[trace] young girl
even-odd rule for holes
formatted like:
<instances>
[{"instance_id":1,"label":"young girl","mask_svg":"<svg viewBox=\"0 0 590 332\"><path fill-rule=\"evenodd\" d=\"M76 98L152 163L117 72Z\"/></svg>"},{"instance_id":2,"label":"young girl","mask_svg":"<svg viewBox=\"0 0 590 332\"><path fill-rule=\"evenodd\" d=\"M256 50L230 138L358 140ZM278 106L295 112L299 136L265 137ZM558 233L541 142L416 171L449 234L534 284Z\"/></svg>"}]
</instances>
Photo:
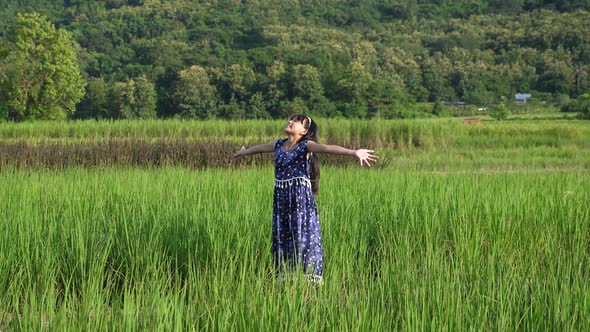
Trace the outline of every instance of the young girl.
<instances>
[{"instance_id":1,"label":"young girl","mask_svg":"<svg viewBox=\"0 0 590 332\"><path fill-rule=\"evenodd\" d=\"M324 153L340 154L354 156L359 159L360 164L370 166L370 162L374 162L379 158L373 154L372 150L361 149L357 150L351 150L335 145L329 145L319 144L317 139L318 127L309 116L297 115L290 119L284 128L284 132L289 137L280 140L247 148L242 147L233 157L238 157L258 153L275 152L275 175L273 201L272 236L272 252L277 272L282 273L285 266L292 270L300 266L305 274L314 282L322 284L323 264L323 255L319 219L314 196L318 193L319 185L319 160L315 154Z\"/></svg>"}]
</instances>

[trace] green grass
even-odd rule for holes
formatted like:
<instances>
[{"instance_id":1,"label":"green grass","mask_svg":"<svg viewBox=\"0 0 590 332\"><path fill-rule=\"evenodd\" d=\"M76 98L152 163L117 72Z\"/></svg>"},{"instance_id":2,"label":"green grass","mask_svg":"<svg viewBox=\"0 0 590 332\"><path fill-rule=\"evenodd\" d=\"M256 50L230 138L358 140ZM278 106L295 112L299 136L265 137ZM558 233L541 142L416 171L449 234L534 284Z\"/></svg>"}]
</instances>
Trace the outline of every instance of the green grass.
<instances>
[{"instance_id":1,"label":"green grass","mask_svg":"<svg viewBox=\"0 0 590 332\"><path fill-rule=\"evenodd\" d=\"M517 119L503 122L485 121L483 126L465 126L461 118L383 121L319 119L322 141L348 146L373 148L382 157L376 167L359 169L353 159L323 158L325 164L342 164L322 168L321 194L317 197L325 252L325 285L316 289L297 278L279 286L273 278L270 243L273 172L268 158L251 168L254 159L210 169L159 167L128 168L125 163L99 164L84 170L69 162L60 170L42 167L22 167L10 161L23 157L26 165L34 165L33 159L64 146L79 144L84 157L106 160L84 147L113 148L112 142L152 142L138 152L161 153L157 144L164 142L182 158L201 158L204 150L190 148L195 142L217 142L213 157L225 160L236 147L279 139L284 121L151 121L32 123L0 124L0 152L6 161L0 169L0 330L286 330L588 330L590 326L590 261L590 125L578 120L531 119L519 114ZM122 161L139 151L120 149Z\"/></svg>"},{"instance_id":2,"label":"green grass","mask_svg":"<svg viewBox=\"0 0 590 332\"><path fill-rule=\"evenodd\" d=\"M323 168L319 206L325 254L325 285L316 289L297 279L280 287L273 278L270 251L272 168L187 170L182 168L31 171L4 169L0 176L0 330L133 330L138 329L181 330L393 330L586 330L590 329L590 205L590 174L580 171L535 174L533 169L524 172L491 174L483 172L457 174L403 171L392 168Z\"/></svg>"},{"instance_id":3,"label":"green grass","mask_svg":"<svg viewBox=\"0 0 590 332\"><path fill-rule=\"evenodd\" d=\"M590 171L590 150L576 147L557 147L553 146L521 147L494 148L480 147L453 148L433 151L417 149L409 150L390 150L377 151L381 158L376 167L381 167L404 171L415 171L421 173L430 172L434 173L457 174L522 172L529 173L544 173L558 171Z\"/></svg>"},{"instance_id":4,"label":"green grass","mask_svg":"<svg viewBox=\"0 0 590 332\"><path fill-rule=\"evenodd\" d=\"M341 144L369 144L376 147L400 147L441 148L479 144L493 145L499 142L503 145L537 145L549 141L561 140L555 144L566 144L590 147L590 127L587 121L577 120L559 120L495 121L485 121L483 126L471 126L463 124L463 118L435 118L431 119L399 120L366 120L316 119L319 125L319 134L321 142L337 142ZM285 120L220 121L143 120L139 121L87 121L8 123L0 125L0 141L11 141L44 142L49 141L68 142L116 140L126 139L169 140L180 139L193 141L198 140L220 140L245 144L251 144L272 141L281 136Z\"/></svg>"},{"instance_id":5,"label":"green grass","mask_svg":"<svg viewBox=\"0 0 590 332\"><path fill-rule=\"evenodd\" d=\"M367 148L376 150L383 157L381 165L392 165L397 169L454 172L479 170L483 171L524 170L532 168L536 170L590 170L590 128L587 121L570 120L485 121L483 126L464 125L462 118L442 119L383 121L320 119L320 142L341 145L351 148ZM81 165L93 167L160 165L197 167L210 166L227 166L229 157L240 147L269 142L284 136L281 129L285 121L239 121L233 122L211 121L147 120L143 121L101 122L13 123L0 126L0 167L60 168ZM245 158L244 163L270 164L271 158ZM324 157L325 164L340 164L342 158Z\"/></svg>"}]
</instances>

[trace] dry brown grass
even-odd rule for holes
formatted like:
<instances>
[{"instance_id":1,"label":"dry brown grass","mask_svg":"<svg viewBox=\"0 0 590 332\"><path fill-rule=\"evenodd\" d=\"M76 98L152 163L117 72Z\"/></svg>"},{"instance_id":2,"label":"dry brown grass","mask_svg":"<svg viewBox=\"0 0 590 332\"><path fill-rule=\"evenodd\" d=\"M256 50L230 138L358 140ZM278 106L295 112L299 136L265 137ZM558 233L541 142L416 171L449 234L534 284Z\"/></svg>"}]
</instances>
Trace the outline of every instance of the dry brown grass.
<instances>
[{"instance_id":1,"label":"dry brown grass","mask_svg":"<svg viewBox=\"0 0 590 332\"><path fill-rule=\"evenodd\" d=\"M241 147L234 142L214 141L168 140L115 139L111 140L84 142L73 142L49 141L33 143L22 140L0 142L0 167L35 168L42 168L59 169L76 166L87 167L145 167L180 166L196 168L242 166L271 165L273 160L272 154L262 154L245 157L238 160L231 160L231 156ZM322 164L345 164L355 162L352 158L341 156L322 155Z\"/></svg>"}]
</instances>

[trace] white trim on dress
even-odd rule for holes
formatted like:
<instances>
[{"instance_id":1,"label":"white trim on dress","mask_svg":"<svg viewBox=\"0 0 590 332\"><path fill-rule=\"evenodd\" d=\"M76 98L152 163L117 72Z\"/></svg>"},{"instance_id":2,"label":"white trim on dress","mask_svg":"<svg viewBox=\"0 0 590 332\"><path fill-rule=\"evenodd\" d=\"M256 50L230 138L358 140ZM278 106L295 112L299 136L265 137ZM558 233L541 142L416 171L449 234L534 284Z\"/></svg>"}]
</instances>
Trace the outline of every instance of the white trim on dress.
<instances>
[{"instance_id":1,"label":"white trim on dress","mask_svg":"<svg viewBox=\"0 0 590 332\"><path fill-rule=\"evenodd\" d=\"M292 178L283 180L275 179L274 186L280 188L286 188L291 186L294 184L303 185L311 188L311 182L308 178L304 177L294 177Z\"/></svg>"}]
</instances>

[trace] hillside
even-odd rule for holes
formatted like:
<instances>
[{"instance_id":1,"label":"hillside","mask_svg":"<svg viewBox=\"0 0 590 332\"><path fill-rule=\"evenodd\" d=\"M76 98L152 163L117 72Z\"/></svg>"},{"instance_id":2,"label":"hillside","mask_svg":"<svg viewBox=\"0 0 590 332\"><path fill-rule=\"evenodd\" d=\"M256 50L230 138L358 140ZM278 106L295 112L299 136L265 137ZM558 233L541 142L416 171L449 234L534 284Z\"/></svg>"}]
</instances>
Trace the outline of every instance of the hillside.
<instances>
[{"instance_id":1,"label":"hillside","mask_svg":"<svg viewBox=\"0 0 590 332\"><path fill-rule=\"evenodd\" d=\"M140 78L148 81L157 101L155 114L159 116L246 118L282 117L289 112L307 112L315 116L380 117L391 118L412 116L414 102L459 101L479 105L494 103L517 92L533 93L536 98L559 103L588 91L590 84L588 69L590 61L590 1L509 1L505 0L423 1L364 0L352 1L247 1L121 1L0 1L0 28L2 39L9 40L16 13L36 11L46 17L58 27L70 31L78 44L81 67L87 83L85 97L77 107L74 117L121 117L115 86L124 86Z\"/></svg>"}]
</instances>

